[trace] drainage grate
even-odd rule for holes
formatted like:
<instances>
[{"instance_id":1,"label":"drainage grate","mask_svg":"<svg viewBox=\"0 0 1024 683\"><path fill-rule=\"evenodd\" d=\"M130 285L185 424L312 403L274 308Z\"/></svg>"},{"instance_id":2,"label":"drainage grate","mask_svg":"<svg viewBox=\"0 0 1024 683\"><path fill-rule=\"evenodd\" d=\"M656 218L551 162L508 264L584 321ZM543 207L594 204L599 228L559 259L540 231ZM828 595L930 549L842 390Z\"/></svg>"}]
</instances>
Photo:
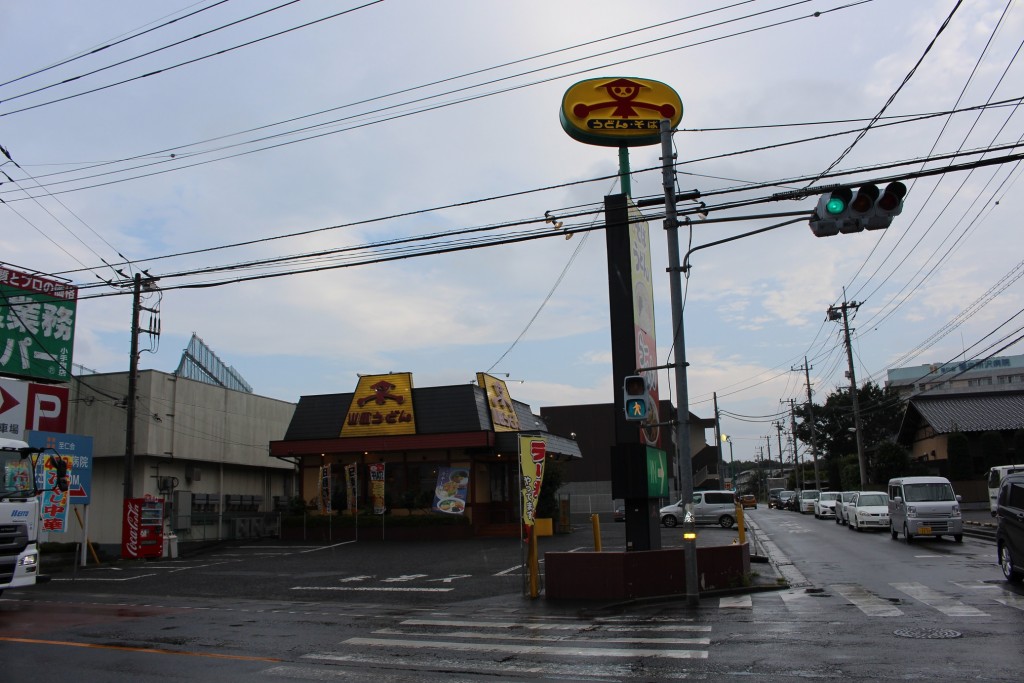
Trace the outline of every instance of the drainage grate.
<instances>
[{"instance_id":1,"label":"drainage grate","mask_svg":"<svg viewBox=\"0 0 1024 683\"><path fill-rule=\"evenodd\" d=\"M922 628L907 628L894 631L894 635L905 638L924 639L947 639L958 638L962 636L961 632L950 629Z\"/></svg>"}]
</instances>

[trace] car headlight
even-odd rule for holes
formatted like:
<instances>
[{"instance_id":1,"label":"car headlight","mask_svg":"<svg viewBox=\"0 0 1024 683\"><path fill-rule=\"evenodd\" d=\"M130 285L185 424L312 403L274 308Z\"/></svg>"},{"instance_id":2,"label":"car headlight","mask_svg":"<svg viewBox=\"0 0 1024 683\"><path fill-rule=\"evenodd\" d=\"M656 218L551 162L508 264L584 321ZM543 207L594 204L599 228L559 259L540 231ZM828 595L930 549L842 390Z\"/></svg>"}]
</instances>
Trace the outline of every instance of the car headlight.
<instances>
[{"instance_id":1,"label":"car headlight","mask_svg":"<svg viewBox=\"0 0 1024 683\"><path fill-rule=\"evenodd\" d=\"M915 506L907 506L907 516L910 517L916 517L917 512Z\"/></svg>"},{"instance_id":2,"label":"car headlight","mask_svg":"<svg viewBox=\"0 0 1024 683\"><path fill-rule=\"evenodd\" d=\"M960 515L960 509L958 505L954 505L952 508L952 517L959 517Z\"/></svg>"},{"instance_id":3,"label":"car headlight","mask_svg":"<svg viewBox=\"0 0 1024 683\"><path fill-rule=\"evenodd\" d=\"M38 563L38 555L33 553L25 556L21 559L20 564L22 567L31 568L35 567Z\"/></svg>"}]
</instances>

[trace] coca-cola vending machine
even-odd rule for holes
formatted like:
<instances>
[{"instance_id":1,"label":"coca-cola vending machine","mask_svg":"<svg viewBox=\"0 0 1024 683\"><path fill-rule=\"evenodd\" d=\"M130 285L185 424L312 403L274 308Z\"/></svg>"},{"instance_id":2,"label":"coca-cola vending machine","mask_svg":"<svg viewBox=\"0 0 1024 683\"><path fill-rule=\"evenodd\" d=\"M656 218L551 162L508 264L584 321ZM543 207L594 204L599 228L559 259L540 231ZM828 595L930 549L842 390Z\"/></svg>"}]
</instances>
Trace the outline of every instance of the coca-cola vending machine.
<instances>
[{"instance_id":1,"label":"coca-cola vending machine","mask_svg":"<svg viewBox=\"0 0 1024 683\"><path fill-rule=\"evenodd\" d=\"M143 498L133 498L124 500L122 534L122 559L161 558L163 550L163 499L148 495Z\"/></svg>"}]
</instances>

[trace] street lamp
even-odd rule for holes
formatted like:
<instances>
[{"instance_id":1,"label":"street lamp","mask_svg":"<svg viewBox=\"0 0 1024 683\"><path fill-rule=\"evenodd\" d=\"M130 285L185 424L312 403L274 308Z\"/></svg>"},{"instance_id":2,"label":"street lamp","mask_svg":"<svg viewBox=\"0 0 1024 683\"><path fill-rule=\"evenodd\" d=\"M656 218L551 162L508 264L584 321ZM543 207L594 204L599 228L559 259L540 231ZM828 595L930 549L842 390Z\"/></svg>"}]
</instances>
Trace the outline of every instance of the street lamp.
<instances>
[{"instance_id":1,"label":"street lamp","mask_svg":"<svg viewBox=\"0 0 1024 683\"><path fill-rule=\"evenodd\" d=\"M728 443L730 450L730 477L732 490L736 493L736 479L733 455L733 444L730 437L728 435L722 434L720 438L723 443Z\"/></svg>"}]
</instances>

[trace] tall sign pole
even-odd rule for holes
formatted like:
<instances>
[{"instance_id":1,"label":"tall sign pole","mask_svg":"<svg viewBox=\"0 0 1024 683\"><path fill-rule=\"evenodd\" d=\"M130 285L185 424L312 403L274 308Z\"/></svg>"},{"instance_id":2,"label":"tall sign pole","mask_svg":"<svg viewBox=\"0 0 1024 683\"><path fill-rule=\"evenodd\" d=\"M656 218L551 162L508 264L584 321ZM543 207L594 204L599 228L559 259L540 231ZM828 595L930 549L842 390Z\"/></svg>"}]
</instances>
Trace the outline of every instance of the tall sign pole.
<instances>
[{"instance_id":1,"label":"tall sign pole","mask_svg":"<svg viewBox=\"0 0 1024 683\"><path fill-rule=\"evenodd\" d=\"M676 392L678 402L675 438L680 477L679 485L681 499L687 507L687 515L692 515L693 483L690 444L688 394L682 300L681 274L673 161L675 157L672 150L670 120L661 120L660 127L666 216L664 225L667 234L674 351L676 358L674 373ZM696 541L684 542L684 578L688 607L699 606L698 578L696 549Z\"/></svg>"}]
</instances>

